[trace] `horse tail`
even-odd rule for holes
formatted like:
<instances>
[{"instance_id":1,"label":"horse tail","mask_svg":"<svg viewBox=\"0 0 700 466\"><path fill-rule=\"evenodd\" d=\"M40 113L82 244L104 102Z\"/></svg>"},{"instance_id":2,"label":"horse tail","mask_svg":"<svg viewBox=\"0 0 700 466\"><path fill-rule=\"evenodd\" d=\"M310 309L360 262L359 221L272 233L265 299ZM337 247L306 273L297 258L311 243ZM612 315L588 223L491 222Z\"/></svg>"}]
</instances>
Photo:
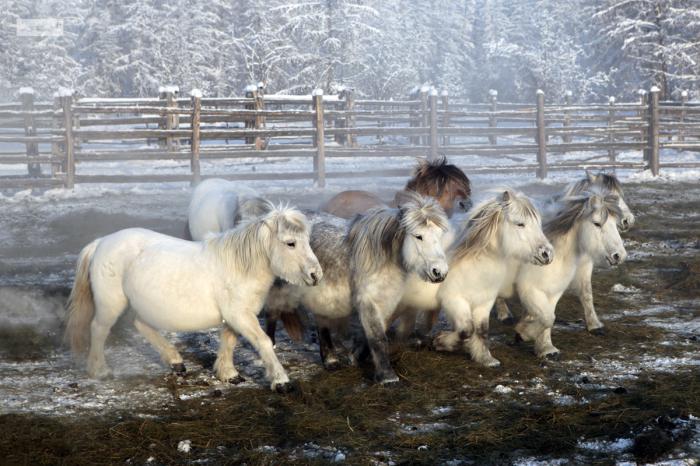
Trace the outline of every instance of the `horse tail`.
<instances>
[{"instance_id":1,"label":"horse tail","mask_svg":"<svg viewBox=\"0 0 700 466\"><path fill-rule=\"evenodd\" d=\"M89 327L95 313L95 309L90 280L89 268L92 258L99 243L100 238L90 243L81 250L77 263L74 284L68 299L67 305L68 317L64 337L64 341L69 344L74 354L84 353L88 349L90 333Z\"/></svg>"},{"instance_id":2,"label":"horse tail","mask_svg":"<svg viewBox=\"0 0 700 466\"><path fill-rule=\"evenodd\" d=\"M305 326L299 314L298 308L291 312L282 312L280 315L283 325L287 333L292 340L296 342L301 342L303 338Z\"/></svg>"}]
</instances>

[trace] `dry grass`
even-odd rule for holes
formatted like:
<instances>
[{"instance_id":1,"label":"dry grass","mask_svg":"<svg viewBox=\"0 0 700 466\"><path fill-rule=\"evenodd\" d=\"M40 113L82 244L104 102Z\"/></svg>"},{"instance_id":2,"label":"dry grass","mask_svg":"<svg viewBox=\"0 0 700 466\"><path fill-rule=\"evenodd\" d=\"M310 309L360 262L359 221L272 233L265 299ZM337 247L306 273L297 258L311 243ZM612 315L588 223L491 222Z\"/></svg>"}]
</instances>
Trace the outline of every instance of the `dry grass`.
<instances>
[{"instance_id":1,"label":"dry grass","mask_svg":"<svg viewBox=\"0 0 700 466\"><path fill-rule=\"evenodd\" d=\"M524 455L573 455L580 438L609 440L620 437L655 438L651 450L640 440L633 450L638 460L655 460L684 440L671 434L667 419L700 414L700 378L697 369L672 373L644 371L616 393L609 388L593 390L582 384L580 371L593 366L591 362L617 354L637 355L641 345L654 355L673 355L678 349L657 344L672 337L663 329L644 325L642 317L627 314L606 322L607 337L595 337L581 330L579 302L569 296L559 304L555 344L563 350L562 361L541 365L528 345L512 345L512 328L493 323L493 354L504 363L501 369L482 369L468 361L466 355L406 350L395 354L394 365L403 382L398 387L386 388L370 384L366 369L349 368L333 373L321 371L309 381L300 382L295 393L283 397L261 389L237 389L224 396L176 401L170 410L147 413L123 413L102 417L72 419L19 415L0 416L0 456L5 464L52 464L143 463L152 455L158 464L184 463L193 458L208 458L217 464L276 464L296 462L287 456L261 451L261 445L275 446L287 453L307 442L338 447L347 453L347 464L363 464L390 459L400 464L430 464L456 458L468 458L478 463L505 463ZM679 259L673 256L640 262L602 273L594 282L596 304L604 321L607 314L649 304L624 301L609 290L615 282L645 288L656 282L655 295L662 303L697 296L699 257ZM672 229L674 238L692 238L698 231L697 219L690 222L680 217L658 226L658 208L648 204L640 206L640 224L632 234L637 241L667 238ZM402 424L419 426L426 422L443 422L447 428L427 431L402 429ZM559 404L546 392L552 390L587 403ZM194 449L189 455L176 451L179 440L190 439ZM513 396L499 396L493 392L497 384L515 387ZM548 390L524 389L524 395L517 394L519 387L529 387L540 378ZM680 202L663 207L677 212L695 208ZM304 464L321 463L327 460L301 457L295 461ZM590 461L609 464L609 456L588 457ZM452 409L436 414L434 408L445 406ZM375 454L391 450L391 459ZM634 198L635 187L630 187L627 196ZM607 387L615 382L596 380Z\"/></svg>"}]
</instances>

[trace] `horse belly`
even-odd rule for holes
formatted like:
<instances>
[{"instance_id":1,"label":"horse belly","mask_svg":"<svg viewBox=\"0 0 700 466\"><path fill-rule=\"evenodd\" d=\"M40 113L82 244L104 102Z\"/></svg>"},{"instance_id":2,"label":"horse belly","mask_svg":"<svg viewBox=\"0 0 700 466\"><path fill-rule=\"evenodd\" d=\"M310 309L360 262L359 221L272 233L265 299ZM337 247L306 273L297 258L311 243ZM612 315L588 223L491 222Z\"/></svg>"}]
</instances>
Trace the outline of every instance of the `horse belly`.
<instances>
[{"instance_id":1,"label":"horse belly","mask_svg":"<svg viewBox=\"0 0 700 466\"><path fill-rule=\"evenodd\" d=\"M304 287L302 294L302 304L310 311L314 314L331 319L336 319L348 317L352 311L351 293L349 283L329 283L324 280L318 285L314 287Z\"/></svg>"},{"instance_id":2,"label":"horse belly","mask_svg":"<svg viewBox=\"0 0 700 466\"><path fill-rule=\"evenodd\" d=\"M217 279L205 266L194 258L178 254L159 253L159 254L145 252L131 264L124 279L123 287L132 308L141 320L156 328L171 331L196 331L219 326L223 321L216 301L212 285Z\"/></svg>"}]
</instances>

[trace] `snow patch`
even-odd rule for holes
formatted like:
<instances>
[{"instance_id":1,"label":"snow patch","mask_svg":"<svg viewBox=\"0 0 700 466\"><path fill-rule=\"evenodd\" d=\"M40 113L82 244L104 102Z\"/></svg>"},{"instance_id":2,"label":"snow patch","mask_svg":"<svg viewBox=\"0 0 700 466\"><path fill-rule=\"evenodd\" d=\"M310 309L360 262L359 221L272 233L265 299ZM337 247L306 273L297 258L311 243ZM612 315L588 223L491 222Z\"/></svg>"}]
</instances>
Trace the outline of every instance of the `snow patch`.
<instances>
[{"instance_id":1,"label":"snow patch","mask_svg":"<svg viewBox=\"0 0 700 466\"><path fill-rule=\"evenodd\" d=\"M633 440L628 438L621 438L614 441L606 441L602 440L594 441L578 441L577 447L581 449L603 453L621 453L631 448L633 444Z\"/></svg>"},{"instance_id":2,"label":"snow patch","mask_svg":"<svg viewBox=\"0 0 700 466\"><path fill-rule=\"evenodd\" d=\"M499 384L494 388L494 392L500 394L508 394L514 391L513 390L513 389L509 387L504 386Z\"/></svg>"},{"instance_id":3,"label":"snow patch","mask_svg":"<svg viewBox=\"0 0 700 466\"><path fill-rule=\"evenodd\" d=\"M190 452L192 447L192 443L191 440L183 440L178 443L178 444L177 448L179 452L185 453L189 453Z\"/></svg>"},{"instance_id":4,"label":"snow patch","mask_svg":"<svg viewBox=\"0 0 700 466\"><path fill-rule=\"evenodd\" d=\"M612 285L611 291L617 293L623 293L627 294L638 293L642 290L633 286L625 286L619 283Z\"/></svg>"}]
</instances>

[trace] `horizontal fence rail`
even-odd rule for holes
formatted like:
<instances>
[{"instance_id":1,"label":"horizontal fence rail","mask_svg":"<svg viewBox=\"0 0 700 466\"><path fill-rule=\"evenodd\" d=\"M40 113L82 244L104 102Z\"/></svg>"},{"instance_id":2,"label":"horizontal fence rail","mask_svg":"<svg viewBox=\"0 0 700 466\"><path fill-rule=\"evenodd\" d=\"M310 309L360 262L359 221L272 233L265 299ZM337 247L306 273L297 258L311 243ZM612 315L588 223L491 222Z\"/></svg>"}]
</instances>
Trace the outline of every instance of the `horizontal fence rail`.
<instances>
[{"instance_id":1,"label":"horizontal fence rail","mask_svg":"<svg viewBox=\"0 0 700 466\"><path fill-rule=\"evenodd\" d=\"M0 188L63 186L71 189L76 183L176 182L188 181L195 183L202 179L201 160L253 158L257 160L302 158L310 161L309 170L292 172L239 173L223 176L230 179L250 180L309 179L324 187L325 179L373 176L377 171L327 171L327 161L336 158L360 158L464 156L485 157L489 160L508 160L507 164L470 166L467 173L535 172L542 179L551 171L581 168L648 168L656 176L663 167L699 167L695 162L662 163L660 156L661 149L700 150L700 104L689 102L685 93L681 101L660 101L658 89L640 93L640 102L617 103L612 97L607 104L573 104L568 94L564 103L546 103L544 94L539 90L531 104L499 103L495 90L490 92L488 102L473 104L424 87L404 100L383 100L357 99L349 89L337 95L325 95L320 91L301 96L265 95L261 88L248 87L244 97L216 98L202 96L196 89L188 99L178 95L177 87L162 88L158 98L79 98L65 91L51 102L36 102L30 88L20 90L20 102L0 104L0 165L26 165L26 174L0 177ZM78 167L84 162L151 161L161 160L189 161L190 174L83 174ZM617 160L621 151L639 151L642 155L637 161ZM381 170L381 176L406 176L407 169ZM575 152L575 160L561 156ZM518 156L536 156L530 162Z\"/></svg>"}]
</instances>

